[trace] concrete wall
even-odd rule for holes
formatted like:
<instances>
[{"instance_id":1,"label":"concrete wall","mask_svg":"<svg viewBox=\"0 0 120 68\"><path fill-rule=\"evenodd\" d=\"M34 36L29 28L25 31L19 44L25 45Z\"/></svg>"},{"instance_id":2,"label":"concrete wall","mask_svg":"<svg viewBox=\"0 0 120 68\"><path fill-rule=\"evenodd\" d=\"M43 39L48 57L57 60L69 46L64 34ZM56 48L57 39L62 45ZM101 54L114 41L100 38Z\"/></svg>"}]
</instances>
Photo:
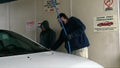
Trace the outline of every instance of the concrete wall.
<instances>
[{"instance_id":1,"label":"concrete wall","mask_svg":"<svg viewBox=\"0 0 120 68\"><path fill-rule=\"evenodd\" d=\"M115 31L99 32L94 32L94 18L98 16L114 15L117 17L118 17L118 2L117 0L113 0L114 2L113 6L113 10L111 11L104 11L104 3L103 1L105 0L90 0L92 1L88 0L72 0L72 12L73 16L75 16L81 19L85 24L87 28L86 32L90 41L91 44L89 48L89 59L91 59L101 64L106 68L120 68L120 58L119 43L119 30Z\"/></svg>"},{"instance_id":2,"label":"concrete wall","mask_svg":"<svg viewBox=\"0 0 120 68\"><path fill-rule=\"evenodd\" d=\"M41 5L42 1L41 3L42 0L17 0L17 1L1 4L0 5L0 28L5 29L11 30L26 36L34 40L37 40L38 36L37 38L37 30L36 25L37 27L37 21L42 19L42 15L41 17L42 11L41 13L42 7L41 8L42 3ZM32 27L29 27L27 24L27 22L31 22L33 21L34 23Z\"/></svg>"},{"instance_id":3,"label":"concrete wall","mask_svg":"<svg viewBox=\"0 0 120 68\"><path fill-rule=\"evenodd\" d=\"M8 17L9 15L8 12L9 14L8 9L9 11L8 4L0 4L0 29L9 29L9 17Z\"/></svg>"},{"instance_id":4,"label":"concrete wall","mask_svg":"<svg viewBox=\"0 0 120 68\"><path fill-rule=\"evenodd\" d=\"M26 28L27 25L28 27L27 22L32 22L33 20L35 24L35 10L34 12L35 8L34 10L35 5L33 0L18 0L9 4L10 12L9 10L10 16L10 30L20 33L34 40L35 40L35 28L31 28L30 26L30 28Z\"/></svg>"}]
</instances>

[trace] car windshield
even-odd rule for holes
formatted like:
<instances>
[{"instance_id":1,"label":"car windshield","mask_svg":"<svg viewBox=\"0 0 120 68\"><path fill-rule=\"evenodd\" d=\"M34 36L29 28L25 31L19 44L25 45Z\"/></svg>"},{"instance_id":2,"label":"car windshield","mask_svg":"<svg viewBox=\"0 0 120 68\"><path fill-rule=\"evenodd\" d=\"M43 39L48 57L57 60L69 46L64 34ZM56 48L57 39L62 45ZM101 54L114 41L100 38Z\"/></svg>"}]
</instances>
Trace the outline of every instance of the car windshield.
<instances>
[{"instance_id":1,"label":"car windshield","mask_svg":"<svg viewBox=\"0 0 120 68\"><path fill-rule=\"evenodd\" d=\"M9 31L4 30L0 30L0 57L7 56L18 55L23 54L27 54L40 52L49 51L49 50L42 46L24 37L16 33Z\"/></svg>"}]
</instances>

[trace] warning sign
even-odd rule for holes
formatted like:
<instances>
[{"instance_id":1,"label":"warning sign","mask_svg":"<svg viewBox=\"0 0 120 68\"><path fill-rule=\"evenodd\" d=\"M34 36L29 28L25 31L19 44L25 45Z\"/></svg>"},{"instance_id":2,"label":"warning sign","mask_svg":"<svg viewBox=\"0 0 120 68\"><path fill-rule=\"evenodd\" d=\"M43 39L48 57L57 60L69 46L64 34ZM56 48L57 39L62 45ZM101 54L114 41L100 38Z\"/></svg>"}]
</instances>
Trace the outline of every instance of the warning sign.
<instances>
[{"instance_id":1,"label":"warning sign","mask_svg":"<svg viewBox=\"0 0 120 68\"><path fill-rule=\"evenodd\" d=\"M117 17L114 15L115 16L111 15L107 15L109 16L100 16L95 18L94 21L94 31L97 32L110 31L116 31L117 29Z\"/></svg>"},{"instance_id":2,"label":"warning sign","mask_svg":"<svg viewBox=\"0 0 120 68\"><path fill-rule=\"evenodd\" d=\"M105 11L113 10L113 0L104 0Z\"/></svg>"}]
</instances>

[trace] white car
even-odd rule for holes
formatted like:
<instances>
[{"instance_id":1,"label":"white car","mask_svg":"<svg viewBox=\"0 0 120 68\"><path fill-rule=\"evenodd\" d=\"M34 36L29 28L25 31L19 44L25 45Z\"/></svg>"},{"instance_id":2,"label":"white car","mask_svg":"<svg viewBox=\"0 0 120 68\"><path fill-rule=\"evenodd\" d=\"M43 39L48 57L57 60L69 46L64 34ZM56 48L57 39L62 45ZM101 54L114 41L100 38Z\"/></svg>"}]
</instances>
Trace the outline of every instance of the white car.
<instances>
[{"instance_id":1,"label":"white car","mask_svg":"<svg viewBox=\"0 0 120 68\"><path fill-rule=\"evenodd\" d=\"M35 42L14 32L6 30L0 30L0 68L104 68L103 66L91 60L84 58L69 54L61 53L62 52L57 52L50 50Z\"/></svg>"}]
</instances>

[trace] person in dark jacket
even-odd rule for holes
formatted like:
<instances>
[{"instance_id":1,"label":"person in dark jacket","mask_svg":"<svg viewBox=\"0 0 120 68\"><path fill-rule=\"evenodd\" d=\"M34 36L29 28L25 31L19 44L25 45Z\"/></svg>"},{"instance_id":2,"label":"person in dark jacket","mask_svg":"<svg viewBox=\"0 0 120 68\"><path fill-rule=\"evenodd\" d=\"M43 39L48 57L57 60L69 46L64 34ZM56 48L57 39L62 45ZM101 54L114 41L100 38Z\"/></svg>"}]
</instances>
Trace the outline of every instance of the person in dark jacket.
<instances>
[{"instance_id":1,"label":"person in dark jacket","mask_svg":"<svg viewBox=\"0 0 120 68\"><path fill-rule=\"evenodd\" d=\"M81 20L75 17L72 17L68 18L64 13L60 13L59 16L63 22L65 28L68 35L66 36L64 31L62 28L60 35L58 39L52 48L54 50L56 50L64 41L65 43L65 47L68 52L69 50L67 42L69 41L70 43L70 48L72 53L80 56L88 58L88 52L87 54L88 50L88 46L90 45L87 37L85 33L85 29L86 29L85 25L80 21Z\"/></svg>"},{"instance_id":2,"label":"person in dark jacket","mask_svg":"<svg viewBox=\"0 0 120 68\"><path fill-rule=\"evenodd\" d=\"M50 49L53 44L54 43L56 39L56 35L55 31L52 30L49 26L49 24L47 20L46 20L42 22L40 26L42 30L42 32L40 34L40 44L41 44L47 48Z\"/></svg>"}]
</instances>

